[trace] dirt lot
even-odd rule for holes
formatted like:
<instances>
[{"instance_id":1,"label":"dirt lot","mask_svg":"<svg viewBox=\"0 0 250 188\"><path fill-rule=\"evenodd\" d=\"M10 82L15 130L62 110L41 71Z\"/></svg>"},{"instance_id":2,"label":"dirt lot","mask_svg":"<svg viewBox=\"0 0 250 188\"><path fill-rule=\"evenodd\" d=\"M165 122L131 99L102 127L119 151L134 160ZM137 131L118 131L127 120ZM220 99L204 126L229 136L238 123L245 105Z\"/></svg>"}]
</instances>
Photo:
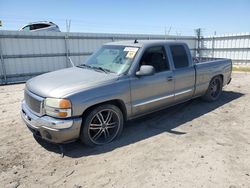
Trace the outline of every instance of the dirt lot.
<instances>
[{"instance_id":1,"label":"dirt lot","mask_svg":"<svg viewBox=\"0 0 250 188\"><path fill-rule=\"evenodd\" d=\"M121 137L114 142L104 147L87 148L78 142L69 144L63 146L65 156L61 158L61 151L57 145L53 145L39 140L35 140L33 136L22 122L19 114L20 108L20 102L23 97L24 84L4 86L0 86L0 187L130 187L232 187L250 187L250 87L250 74L244 73L234 73L232 83L226 87L219 101L212 103L207 103L197 99L188 102L134 121L128 122Z\"/></svg>"}]
</instances>

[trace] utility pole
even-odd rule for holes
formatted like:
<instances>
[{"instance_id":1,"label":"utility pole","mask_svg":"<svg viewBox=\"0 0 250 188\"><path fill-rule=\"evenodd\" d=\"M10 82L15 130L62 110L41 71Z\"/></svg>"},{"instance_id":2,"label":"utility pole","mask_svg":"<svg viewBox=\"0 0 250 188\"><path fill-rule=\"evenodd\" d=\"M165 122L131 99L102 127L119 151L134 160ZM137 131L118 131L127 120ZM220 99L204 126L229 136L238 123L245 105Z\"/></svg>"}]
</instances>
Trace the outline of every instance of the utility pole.
<instances>
[{"instance_id":1,"label":"utility pole","mask_svg":"<svg viewBox=\"0 0 250 188\"><path fill-rule=\"evenodd\" d=\"M71 22L71 20L66 20L66 32L70 32Z\"/></svg>"},{"instance_id":2,"label":"utility pole","mask_svg":"<svg viewBox=\"0 0 250 188\"><path fill-rule=\"evenodd\" d=\"M200 59L201 55L201 52L200 54L201 50L201 28L199 28L195 30L197 38L197 50L198 56Z\"/></svg>"},{"instance_id":3,"label":"utility pole","mask_svg":"<svg viewBox=\"0 0 250 188\"><path fill-rule=\"evenodd\" d=\"M66 20L66 32L65 36L64 40L65 38L65 43L66 57L66 67L68 67L69 62L72 66L72 60L70 58L70 54L68 41L69 35L70 30L71 20Z\"/></svg>"},{"instance_id":4,"label":"utility pole","mask_svg":"<svg viewBox=\"0 0 250 188\"><path fill-rule=\"evenodd\" d=\"M166 29L166 25L165 27L165 41L166 39L167 32Z\"/></svg>"},{"instance_id":5,"label":"utility pole","mask_svg":"<svg viewBox=\"0 0 250 188\"><path fill-rule=\"evenodd\" d=\"M212 38L212 58L214 58L214 54L215 42L216 31L214 31L214 34Z\"/></svg>"},{"instance_id":6,"label":"utility pole","mask_svg":"<svg viewBox=\"0 0 250 188\"><path fill-rule=\"evenodd\" d=\"M171 25L168 31L168 35L169 35L172 28L172 27Z\"/></svg>"},{"instance_id":7,"label":"utility pole","mask_svg":"<svg viewBox=\"0 0 250 188\"><path fill-rule=\"evenodd\" d=\"M167 37L169 34L171 30L172 26L170 26L167 32L167 27L165 25L165 39L166 41Z\"/></svg>"}]
</instances>

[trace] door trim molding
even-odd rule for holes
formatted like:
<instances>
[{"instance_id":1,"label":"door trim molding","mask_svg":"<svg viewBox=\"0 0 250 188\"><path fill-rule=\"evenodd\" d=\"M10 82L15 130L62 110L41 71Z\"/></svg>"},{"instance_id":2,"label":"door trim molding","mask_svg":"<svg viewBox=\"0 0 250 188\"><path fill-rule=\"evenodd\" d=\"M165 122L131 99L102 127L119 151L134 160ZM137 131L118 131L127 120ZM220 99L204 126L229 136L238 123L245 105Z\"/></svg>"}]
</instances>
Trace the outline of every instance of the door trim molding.
<instances>
[{"instance_id":1,"label":"door trim molding","mask_svg":"<svg viewBox=\"0 0 250 188\"><path fill-rule=\"evenodd\" d=\"M174 94L176 96L184 94L192 91L194 89L187 89L189 90L185 90Z\"/></svg>"},{"instance_id":2,"label":"door trim molding","mask_svg":"<svg viewBox=\"0 0 250 188\"><path fill-rule=\"evenodd\" d=\"M151 100L141 103L134 105L132 106L135 107L136 107L148 104L154 102L155 102L169 98L174 96L174 94L170 94L172 95L169 95L159 98Z\"/></svg>"},{"instance_id":3,"label":"door trim molding","mask_svg":"<svg viewBox=\"0 0 250 188\"><path fill-rule=\"evenodd\" d=\"M150 103L159 101L172 97L180 95L193 91L193 89L187 89L189 90L185 90L177 93L172 94L162 97L154 99L144 102L134 105L133 106L133 107L137 107L145 105Z\"/></svg>"}]
</instances>

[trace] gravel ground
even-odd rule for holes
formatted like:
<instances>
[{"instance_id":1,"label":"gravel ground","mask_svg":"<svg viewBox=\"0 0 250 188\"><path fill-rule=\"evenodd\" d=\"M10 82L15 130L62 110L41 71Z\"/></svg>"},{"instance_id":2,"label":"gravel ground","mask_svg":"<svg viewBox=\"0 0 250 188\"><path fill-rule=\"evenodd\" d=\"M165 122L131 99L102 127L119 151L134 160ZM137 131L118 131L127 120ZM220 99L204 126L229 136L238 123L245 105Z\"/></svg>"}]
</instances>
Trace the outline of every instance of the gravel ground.
<instances>
[{"instance_id":1,"label":"gravel ground","mask_svg":"<svg viewBox=\"0 0 250 188\"><path fill-rule=\"evenodd\" d=\"M0 86L0 187L130 187L237 187L250 187L250 86L250 73L234 73L232 83L226 87L220 99L213 103L207 103L197 99L188 102L127 123L121 137L112 143L102 147L88 148L76 142L59 147L34 138L21 120L20 115L20 102L23 97L23 84L4 86ZM65 156L61 156L62 148Z\"/></svg>"}]
</instances>

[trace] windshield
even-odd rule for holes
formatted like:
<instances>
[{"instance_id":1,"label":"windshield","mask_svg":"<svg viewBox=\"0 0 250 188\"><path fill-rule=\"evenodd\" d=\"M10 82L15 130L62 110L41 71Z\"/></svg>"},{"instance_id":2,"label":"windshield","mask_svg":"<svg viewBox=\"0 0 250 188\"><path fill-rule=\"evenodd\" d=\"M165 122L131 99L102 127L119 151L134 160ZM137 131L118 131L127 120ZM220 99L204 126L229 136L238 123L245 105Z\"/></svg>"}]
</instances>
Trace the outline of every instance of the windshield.
<instances>
[{"instance_id":1,"label":"windshield","mask_svg":"<svg viewBox=\"0 0 250 188\"><path fill-rule=\"evenodd\" d=\"M91 56L90 57L84 64L92 67L101 68L108 71L109 72L111 72L119 74L125 73L129 68L132 63L137 52L139 48L135 47L117 46L104 46L101 48Z\"/></svg>"}]
</instances>

